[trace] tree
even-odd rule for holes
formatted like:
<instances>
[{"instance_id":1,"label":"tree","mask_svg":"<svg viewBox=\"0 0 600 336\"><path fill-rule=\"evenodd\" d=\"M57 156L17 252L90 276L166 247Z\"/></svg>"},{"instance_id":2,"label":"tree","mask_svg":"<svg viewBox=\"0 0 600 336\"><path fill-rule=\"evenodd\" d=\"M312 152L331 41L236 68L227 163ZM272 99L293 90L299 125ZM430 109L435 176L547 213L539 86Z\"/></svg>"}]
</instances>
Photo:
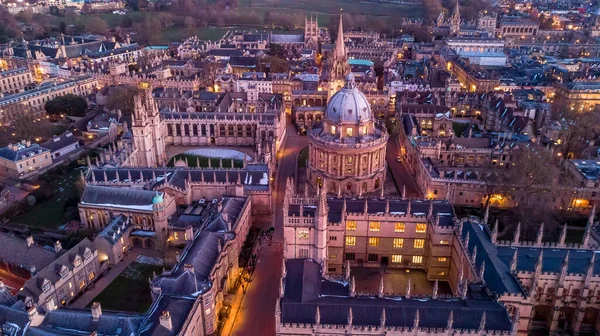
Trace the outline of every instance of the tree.
<instances>
[{"instance_id":1,"label":"tree","mask_svg":"<svg viewBox=\"0 0 600 336\"><path fill-rule=\"evenodd\" d=\"M557 99L552 106L552 118L560 125L561 141L560 147L565 158L579 158L588 145L589 141L596 138L600 132L600 111L597 109L589 109L582 105L569 105L561 99Z\"/></svg>"},{"instance_id":2,"label":"tree","mask_svg":"<svg viewBox=\"0 0 600 336\"><path fill-rule=\"evenodd\" d=\"M22 110L14 114L10 124L14 132L15 136L20 139L32 141L40 134L40 123L35 122L34 119L29 116L25 110Z\"/></svg>"},{"instance_id":3,"label":"tree","mask_svg":"<svg viewBox=\"0 0 600 336\"><path fill-rule=\"evenodd\" d=\"M68 94L63 96L58 96L51 100L46 102L45 109L48 114L52 116L65 115L81 117L85 116L88 105L85 99L79 96L72 94Z\"/></svg>"},{"instance_id":4,"label":"tree","mask_svg":"<svg viewBox=\"0 0 600 336\"><path fill-rule=\"evenodd\" d=\"M86 31L92 34L105 35L108 33L108 27L105 21L102 19L98 17L94 16L94 17L89 18L86 24L85 25Z\"/></svg>"},{"instance_id":5,"label":"tree","mask_svg":"<svg viewBox=\"0 0 600 336\"><path fill-rule=\"evenodd\" d=\"M134 97L139 91L136 87L127 85L121 85L116 87L111 88L109 95L107 98L105 107L110 110L120 110L123 115L130 115L133 113L134 105Z\"/></svg>"}]
</instances>

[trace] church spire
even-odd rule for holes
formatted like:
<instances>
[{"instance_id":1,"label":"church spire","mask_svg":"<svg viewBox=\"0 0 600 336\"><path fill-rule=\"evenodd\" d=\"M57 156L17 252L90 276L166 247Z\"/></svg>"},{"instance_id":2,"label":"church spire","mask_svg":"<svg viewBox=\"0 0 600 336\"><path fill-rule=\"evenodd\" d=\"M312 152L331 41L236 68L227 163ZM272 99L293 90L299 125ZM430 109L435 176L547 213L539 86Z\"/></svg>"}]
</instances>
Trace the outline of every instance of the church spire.
<instances>
[{"instance_id":1,"label":"church spire","mask_svg":"<svg viewBox=\"0 0 600 336\"><path fill-rule=\"evenodd\" d=\"M340 14L340 18L336 40L335 47L335 53L334 58L337 59L344 59L346 58L346 54L344 42L343 25L343 16L344 15Z\"/></svg>"}]
</instances>

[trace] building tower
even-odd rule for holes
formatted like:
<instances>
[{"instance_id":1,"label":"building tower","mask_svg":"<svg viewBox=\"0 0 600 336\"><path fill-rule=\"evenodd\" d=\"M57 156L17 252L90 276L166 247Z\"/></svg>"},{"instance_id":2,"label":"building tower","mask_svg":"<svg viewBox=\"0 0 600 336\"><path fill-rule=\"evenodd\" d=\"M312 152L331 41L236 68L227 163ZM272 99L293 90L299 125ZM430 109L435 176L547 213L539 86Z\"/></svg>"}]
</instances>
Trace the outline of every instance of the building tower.
<instances>
[{"instance_id":1,"label":"building tower","mask_svg":"<svg viewBox=\"0 0 600 336\"><path fill-rule=\"evenodd\" d=\"M319 34L319 30L317 16L315 13L314 19L311 13L310 17L307 13L305 20L305 24L304 41L305 47L311 49L315 50L318 48Z\"/></svg>"},{"instance_id":2,"label":"building tower","mask_svg":"<svg viewBox=\"0 0 600 336\"><path fill-rule=\"evenodd\" d=\"M317 198L317 208L315 216L315 234L313 235L315 250L315 254L314 258L318 263L323 263L324 271L327 271L327 265L324 265L327 261L327 238L328 236L327 231L329 208L327 198L327 183L323 183L323 186L319 190Z\"/></svg>"},{"instance_id":3,"label":"building tower","mask_svg":"<svg viewBox=\"0 0 600 336\"><path fill-rule=\"evenodd\" d=\"M333 95L328 104L323 119L312 125L308 133L309 140L308 181L314 188L320 188L327 181L326 189L331 193L341 195L360 196L382 188L382 183L385 179L386 169L385 155L386 151L386 144L389 137L386 127L378 122L373 116L370 104L365 95L356 88L353 75L348 73L344 88Z\"/></svg>"},{"instance_id":4,"label":"building tower","mask_svg":"<svg viewBox=\"0 0 600 336\"><path fill-rule=\"evenodd\" d=\"M136 151L136 160L138 166L151 167L163 166L166 162L166 158L164 137L161 131L160 122L160 116L157 104L152 96L152 89L148 83L141 83L139 86L142 92L134 97L134 109L132 121L132 139L133 145Z\"/></svg>"},{"instance_id":5,"label":"building tower","mask_svg":"<svg viewBox=\"0 0 600 336\"><path fill-rule=\"evenodd\" d=\"M459 4L458 0L457 1L455 10L450 20L450 33L453 35L458 35L458 34L460 30L460 21L461 21L460 17L459 8Z\"/></svg>"},{"instance_id":6,"label":"building tower","mask_svg":"<svg viewBox=\"0 0 600 336\"><path fill-rule=\"evenodd\" d=\"M328 95L328 100L338 91L344 87L344 79L351 71L348 61L344 44L343 21L342 15L340 13L340 19L336 41L334 47L333 55L330 56L329 67L329 83L330 85Z\"/></svg>"},{"instance_id":7,"label":"building tower","mask_svg":"<svg viewBox=\"0 0 600 336\"><path fill-rule=\"evenodd\" d=\"M497 23L497 18L496 14L488 14L486 10L485 12L479 13L477 21L477 30L481 32L486 32L489 37L494 37Z\"/></svg>"},{"instance_id":8,"label":"building tower","mask_svg":"<svg viewBox=\"0 0 600 336\"><path fill-rule=\"evenodd\" d=\"M444 24L444 13L445 12L441 11L436 21L436 27L442 27Z\"/></svg>"}]
</instances>

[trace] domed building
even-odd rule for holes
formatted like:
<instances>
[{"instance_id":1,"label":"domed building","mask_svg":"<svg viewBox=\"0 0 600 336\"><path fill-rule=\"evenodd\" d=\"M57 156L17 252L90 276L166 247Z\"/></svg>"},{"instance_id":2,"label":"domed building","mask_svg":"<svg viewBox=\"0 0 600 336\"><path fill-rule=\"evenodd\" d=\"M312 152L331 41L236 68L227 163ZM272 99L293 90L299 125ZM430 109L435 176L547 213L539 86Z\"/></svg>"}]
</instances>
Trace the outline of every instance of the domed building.
<instances>
[{"instance_id":1,"label":"domed building","mask_svg":"<svg viewBox=\"0 0 600 336\"><path fill-rule=\"evenodd\" d=\"M345 86L330 99L323 119L312 126L308 133L309 141L308 173L308 181L314 187L321 186L324 180L328 182L327 188L331 193L345 195L360 195L372 192L382 187L386 172L386 144L389 137L385 126L376 121L372 114L370 104L364 94L356 88L353 75L349 73L346 77Z\"/></svg>"}]
</instances>

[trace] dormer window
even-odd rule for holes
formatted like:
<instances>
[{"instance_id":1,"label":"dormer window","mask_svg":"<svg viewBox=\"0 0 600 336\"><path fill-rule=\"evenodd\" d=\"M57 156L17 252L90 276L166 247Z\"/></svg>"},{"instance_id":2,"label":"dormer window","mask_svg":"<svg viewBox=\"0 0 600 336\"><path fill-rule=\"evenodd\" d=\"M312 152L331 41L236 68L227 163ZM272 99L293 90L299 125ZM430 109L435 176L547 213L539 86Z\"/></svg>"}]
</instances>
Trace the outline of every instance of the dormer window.
<instances>
[{"instance_id":1,"label":"dormer window","mask_svg":"<svg viewBox=\"0 0 600 336\"><path fill-rule=\"evenodd\" d=\"M42 288L43 292L47 292L51 289L51 285L50 281L46 280L45 280L42 286Z\"/></svg>"},{"instance_id":2,"label":"dormer window","mask_svg":"<svg viewBox=\"0 0 600 336\"><path fill-rule=\"evenodd\" d=\"M63 266L60 270L60 271L59 275L60 273L61 278L65 278L68 274L68 270L67 267Z\"/></svg>"},{"instance_id":3,"label":"dormer window","mask_svg":"<svg viewBox=\"0 0 600 336\"><path fill-rule=\"evenodd\" d=\"M332 125L331 128L331 134L335 134L336 132L336 126Z\"/></svg>"},{"instance_id":4,"label":"dormer window","mask_svg":"<svg viewBox=\"0 0 600 336\"><path fill-rule=\"evenodd\" d=\"M92 254L90 249L88 248L86 248L84 252L84 257L86 260L90 258Z\"/></svg>"},{"instance_id":5,"label":"dormer window","mask_svg":"<svg viewBox=\"0 0 600 336\"><path fill-rule=\"evenodd\" d=\"M75 267L79 267L82 263L81 257L80 256L76 256L74 260L74 265Z\"/></svg>"}]
</instances>

